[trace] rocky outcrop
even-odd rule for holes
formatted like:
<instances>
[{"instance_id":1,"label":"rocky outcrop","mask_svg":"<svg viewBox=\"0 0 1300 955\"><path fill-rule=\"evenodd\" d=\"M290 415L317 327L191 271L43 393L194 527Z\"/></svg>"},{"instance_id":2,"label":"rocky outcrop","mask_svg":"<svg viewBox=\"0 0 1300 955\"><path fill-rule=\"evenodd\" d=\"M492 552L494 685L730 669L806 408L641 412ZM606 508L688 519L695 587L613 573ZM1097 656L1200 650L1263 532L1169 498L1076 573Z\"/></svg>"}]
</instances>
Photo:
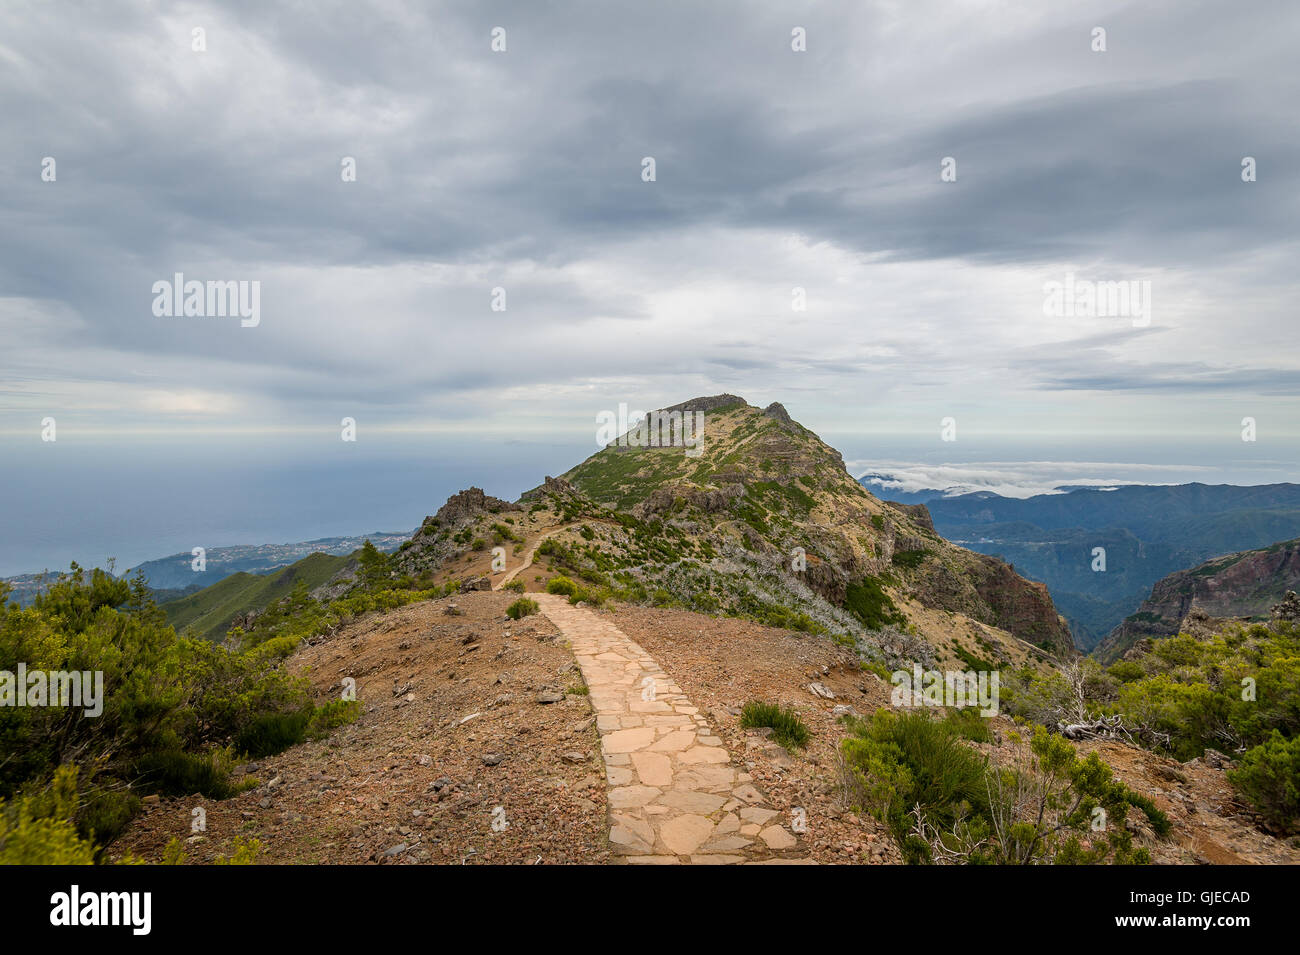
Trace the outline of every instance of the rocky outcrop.
<instances>
[{"instance_id":1,"label":"rocky outcrop","mask_svg":"<svg viewBox=\"0 0 1300 955\"><path fill-rule=\"evenodd\" d=\"M461 552L464 548L465 539L457 540L460 532L477 523L484 523L498 514L523 511L522 505L487 495L481 487L471 487L450 496L434 515L426 518L407 546L398 551L396 558L398 570L407 573L420 573L440 568L449 557Z\"/></svg>"},{"instance_id":2,"label":"rocky outcrop","mask_svg":"<svg viewBox=\"0 0 1300 955\"><path fill-rule=\"evenodd\" d=\"M900 512L910 519L912 523L927 530L932 534L937 534L932 518L928 509L924 504L906 504L890 501L884 501L888 506Z\"/></svg>"},{"instance_id":3,"label":"rocky outcrop","mask_svg":"<svg viewBox=\"0 0 1300 955\"><path fill-rule=\"evenodd\" d=\"M499 499L486 494L482 488L471 487L449 497L445 504L434 514L434 519L441 525L445 526L459 523L468 518L484 513L500 513L506 511L522 511L521 505Z\"/></svg>"},{"instance_id":4,"label":"rocky outcrop","mask_svg":"<svg viewBox=\"0 0 1300 955\"><path fill-rule=\"evenodd\" d=\"M734 483L714 488L702 488L684 485L674 485L656 489L642 502L632 509L635 516L646 519L656 516L670 514L675 510L686 508L695 508L707 514L716 514L724 511L737 499L744 496L745 491L742 485Z\"/></svg>"},{"instance_id":5,"label":"rocky outcrop","mask_svg":"<svg viewBox=\"0 0 1300 955\"><path fill-rule=\"evenodd\" d=\"M1190 569L1176 572L1157 582L1148 598L1101 642L1093 653L1101 662L1108 663L1123 657L1139 641L1168 637L1206 617L1212 630L1216 621L1230 618L1263 620L1293 612L1300 613L1300 600L1289 603L1286 594L1300 587L1300 539L1273 544L1267 548L1218 557Z\"/></svg>"}]
</instances>

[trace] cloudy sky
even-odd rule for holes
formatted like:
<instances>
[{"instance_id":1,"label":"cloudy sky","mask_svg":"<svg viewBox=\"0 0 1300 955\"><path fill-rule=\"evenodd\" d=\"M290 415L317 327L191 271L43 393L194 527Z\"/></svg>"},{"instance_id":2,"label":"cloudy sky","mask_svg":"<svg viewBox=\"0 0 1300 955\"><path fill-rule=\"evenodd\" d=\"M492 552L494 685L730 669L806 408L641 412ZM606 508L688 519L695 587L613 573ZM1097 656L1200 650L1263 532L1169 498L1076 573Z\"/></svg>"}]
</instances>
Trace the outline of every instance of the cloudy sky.
<instances>
[{"instance_id":1,"label":"cloudy sky","mask_svg":"<svg viewBox=\"0 0 1300 955\"><path fill-rule=\"evenodd\" d=\"M66 435L336 431L346 414L369 432L580 433L621 400L643 408L729 390L762 404L778 399L814 430L938 437L941 417L956 417L960 435L1126 436L1217 435L1238 444L1242 416L1257 418L1261 442L1297 439L1297 268L1300 170L1300 7L1293 0L1089 2L623 2L85 3L7 1L0 9L0 430L8 441L35 442L45 415ZM187 279L261 282L260 321L154 315L152 286L180 271ZM1045 315L1044 282L1076 280L1150 282L1150 318ZM1242 157L1256 159L1257 182L1242 182ZM956 181L941 181L943 158L956 159ZM343 157L355 158L356 182L342 180ZM806 52L791 49L794 28L806 31ZM655 158L655 182L643 181L643 157ZM1093 28L1104 27L1106 52L1094 52ZM496 287L506 289L506 310L491 309ZM794 288L805 289L806 311L792 308ZM54 182L41 178L46 156L56 161Z\"/></svg>"}]
</instances>

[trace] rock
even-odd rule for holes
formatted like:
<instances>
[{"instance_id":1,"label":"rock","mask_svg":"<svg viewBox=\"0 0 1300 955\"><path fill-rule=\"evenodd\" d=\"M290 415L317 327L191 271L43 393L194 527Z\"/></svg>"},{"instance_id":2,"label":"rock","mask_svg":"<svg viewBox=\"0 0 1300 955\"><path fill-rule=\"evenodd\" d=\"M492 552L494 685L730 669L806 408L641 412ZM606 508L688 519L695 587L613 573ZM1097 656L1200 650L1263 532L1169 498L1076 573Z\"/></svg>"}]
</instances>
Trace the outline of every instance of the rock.
<instances>
[{"instance_id":1,"label":"rock","mask_svg":"<svg viewBox=\"0 0 1300 955\"><path fill-rule=\"evenodd\" d=\"M1271 607L1274 618L1285 621L1294 621L1300 618L1300 598L1295 591L1287 590L1280 604Z\"/></svg>"},{"instance_id":2,"label":"rock","mask_svg":"<svg viewBox=\"0 0 1300 955\"><path fill-rule=\"evenodd\" d=\"M155 794L143 797L142 803L147 806L157 806L160 802L160 797Z\"/></svg>"},{"instance_id":3,"label":"rock","mask_svg":"<svg viewBox=\"0 0 1300 955\"><path fill-rule=\"evenodd\" d=\"M538 704L552 704L564 701L564 693L554 690L544 690L536 694L535 699Z\"/></svg>"},{"instance_id":4,"label":"rock","mask_svg":"<svg viewBox=\"0 0 1300 955\"><path fill-rule=\"evenodd\" d=\"M1206 748L1204 752L1203 760L1206 765L1212 768L1221 769L1232 765L1233 760L1221 752L1211 748Z\"/></svg>"},{"instance_id":5,"label":"rock","mask_svg":"<svg viewBox=\"0 0 1300 955\"><path fill-rule=\"evenodd\" d=\"M479 591L491 591L491 580L486 577L480 576L467 579L461 582L460 587L460 592Z\"/></svg>"},{"instance_id":6,"label":"rock","mask_svg":"<svg viewBox=\"0 0 1300 955\"><path fill-rule=\"evenodd\" d=\"M452 785L453 781L449 778L444 776L436 780L432 783L432 787L435 791L439 791L447 787Z\"/></svg>"},{"instance_id":7,"label":"rock","mask_svg":"<svg viewBox=\"0 0 1300 955\"><path fill-rule=\"evenodd\" d=\"M443 527L483 513L499 513L505 511L514 512L523 510L521 505L506 501L486 494L482 488L472 486L450 496L432 518L437 526Z\"/></svg>"},{"instance_id":8,"label":"rock","mask_svg":"<svg viewBox=\"0 0 1300 955\"><path fill-rule=\"evenodd\" d=\"M427 754L422 754L417 757L417 763L422 766L428 766L432 765L433 761L432 757Z\"/></svg>"},{"instance_id":9,"label":"rock","mask_svg":"<svg viewBox=\"0 0 1300 955\"><path fill-rule=\"evenodd\" d=\"M584 763L588 761L588 754L576 752L567 752L562 755L562 759L567 762L576 764L580 763Z\"/></svg>"},{"instance_id":10,"label":"rock","mask_svg":"<svg viewBox=\"0 0 1300 955\"><path fill-rule=\"evenodd\" d=\"M843 704L837 704L832 710L832 715L837 716L850 715L854 716L858 715L856 710L852 706Z\"/></svg>"},{"instance_id":11,"label":"rock","mask_svg":"<svg viewBox=\"0 0 1300 955\"><path fill-rule=\"evenodd\" d=\"M456 603L452 602L445 607L443 611L443 615L450 615L454 616L463 614Z\"/></svg>"},{"instance_id":12,"label":"rock","mask_svg":"<svg viewBox=\"0 0 1300 955\"><path fill-rule=\"evenodd\" d=\"M482 762L486 765L491 766L495 766L499 764L503 761L504 757L502 754L492 753L483 755Z\"/></svg>"},{"instance_id":13,"label":"rock","mask_svg":"<svg viewBox=\"0 0 1300 955\"><path fill-rule=\"evenodd\" d=\"M834 700L836 697L833 691L820 682L813 682L808 686L809 691L814 695L827 700Z\"/></svg>"},{"instance_id":14,"label":"rock","mask_svg":"<svg viewBox=\"0 0 1300 955\"><path fill-rule=\"evenodd\" d=\"M267 809L271 808L272 804L271 799L265 797L258 801L258 806L263 809Z\"/></svg>"},{"instance_id":15,"label":"rock","mask_svg":"<svg viewBox=\"0 0 1300 955\"><path fill-rule=\"evenodd\" d=\"M401 843L390 848L383 853L383 858L393 858L408 850L409 846L405 843Z\"/></svg>"},{"instance_id":16,"label":"rock","mask_svg":"<svg viewBox=\"0 0 1300 955\"><path fill-rule=\"evenodd\" d=\"M761 831L759 836L772 850L782 850L792 848L797 845L797 840L782 827L774 825Z\"/></svg>"}]
</instances>

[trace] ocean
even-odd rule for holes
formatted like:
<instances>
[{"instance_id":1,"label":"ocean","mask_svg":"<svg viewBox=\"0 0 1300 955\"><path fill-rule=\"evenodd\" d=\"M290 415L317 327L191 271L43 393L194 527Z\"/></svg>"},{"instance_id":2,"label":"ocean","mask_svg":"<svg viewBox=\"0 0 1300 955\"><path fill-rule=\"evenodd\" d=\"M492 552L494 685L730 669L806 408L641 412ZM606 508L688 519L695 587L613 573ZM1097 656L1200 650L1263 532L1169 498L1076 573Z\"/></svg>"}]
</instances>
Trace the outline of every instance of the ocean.
<instances>
[{"instance_id":1,"label":"ocean","mask_svg":"<svg viewBox=\"0 0 1300 955\"><path fill-rule=\"evenodd\" d=\"M451 494L473 484L508 500L573 466L596 450L590 433L522 437L372 433L351 444L332 434L192 437L129 436L89 439L61 432L56 443L6 436L0 439L0 576L65 569L73 559L85 566L103 566L113 557L119 572L144 561L203 547L306 541L319 537L413 530ZM1256 484L1300 480L1300 449L1293 444L1140 439L966 436L950 445L916 435L827 434L822 437L841 451L855 476L868 472L892 475L901 490L950 487L1027 496L1062 484L1179 483L1186 482Z\"/></svg>"}]
</instances>

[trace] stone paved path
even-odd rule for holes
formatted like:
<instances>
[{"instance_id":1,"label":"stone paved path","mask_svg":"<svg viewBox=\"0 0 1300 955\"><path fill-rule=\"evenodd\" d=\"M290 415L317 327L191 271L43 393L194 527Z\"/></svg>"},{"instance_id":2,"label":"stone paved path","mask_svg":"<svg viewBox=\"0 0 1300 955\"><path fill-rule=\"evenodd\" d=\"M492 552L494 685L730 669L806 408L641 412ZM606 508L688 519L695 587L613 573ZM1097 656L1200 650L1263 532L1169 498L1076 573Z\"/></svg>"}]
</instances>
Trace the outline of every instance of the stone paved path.
<instances>
[{"instance_id":1,"label":"stone paved path","mask_svg":"<svg viewBox=\"0 0 1300 955\"><path fill-rule=\"evenodd\" d=\"M568 640L588 686L596 717L607 774L611 846L626 862L644 864L737 864L755 862L805 862L788 820L779 817L745 773L730 765L730 754L705 718L652 658L616 626L587 609L573 606L561 595L533 594L543 611Z\"/></svg>"}]
</instances>

